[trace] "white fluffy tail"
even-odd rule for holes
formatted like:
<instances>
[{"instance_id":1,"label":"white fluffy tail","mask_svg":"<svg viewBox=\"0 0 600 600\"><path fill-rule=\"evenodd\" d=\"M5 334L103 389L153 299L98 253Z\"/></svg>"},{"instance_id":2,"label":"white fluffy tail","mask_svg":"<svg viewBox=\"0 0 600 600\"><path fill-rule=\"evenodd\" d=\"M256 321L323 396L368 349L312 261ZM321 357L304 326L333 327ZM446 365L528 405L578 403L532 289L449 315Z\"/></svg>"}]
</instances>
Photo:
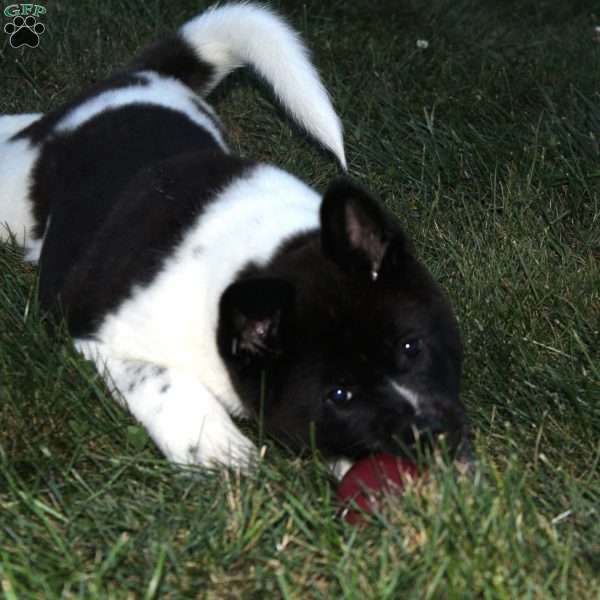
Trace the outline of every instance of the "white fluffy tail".
<instances>
[{"instance_id":1,"label":"white fluffy tail","mask_svg":"<svg viewBox=\"0 0 600 600\"><path fill-rule=\"evenodd\" d=\"M253 4L233 4L213 8L184 24L179 31L179 35L194 52L198 59L212 67L213 77L203 91L207 93L235 68L249 64L270 84L279 100L295 121L304 128L324 146L332 151L345 169L346 164L341 123L331 103L329 96L308 57L308 52L296 33L278 16L265 7Z\"/></svg>"}]
</instances>

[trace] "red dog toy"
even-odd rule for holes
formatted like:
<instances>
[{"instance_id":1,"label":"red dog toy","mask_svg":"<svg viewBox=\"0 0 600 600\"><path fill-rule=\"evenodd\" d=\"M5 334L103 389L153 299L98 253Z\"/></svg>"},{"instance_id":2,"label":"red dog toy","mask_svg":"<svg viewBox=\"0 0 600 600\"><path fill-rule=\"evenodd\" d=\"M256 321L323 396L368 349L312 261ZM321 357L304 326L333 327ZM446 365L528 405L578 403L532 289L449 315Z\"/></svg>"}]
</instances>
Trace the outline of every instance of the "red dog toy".
<instances>
[{"instance_id":1,"label":"red dog toy","mask_svg":"<svg viewBox=\"0 0 600 600\"><path fill-rule=\"evenodd\" d=\"M370 514L376 506L378 500L382 495L391 493L400 494L405 485L407 476L413 478L418 476L418 470L415 464L406 459L384 453L380 453L358 460L344 476L337 489L337 497L343 504L348 505L353 502L362 510ZM354 524L359 523L363 516L359 510L346 506L342 513L343 518L348 522Z\"/></svg>"}]
</instances>

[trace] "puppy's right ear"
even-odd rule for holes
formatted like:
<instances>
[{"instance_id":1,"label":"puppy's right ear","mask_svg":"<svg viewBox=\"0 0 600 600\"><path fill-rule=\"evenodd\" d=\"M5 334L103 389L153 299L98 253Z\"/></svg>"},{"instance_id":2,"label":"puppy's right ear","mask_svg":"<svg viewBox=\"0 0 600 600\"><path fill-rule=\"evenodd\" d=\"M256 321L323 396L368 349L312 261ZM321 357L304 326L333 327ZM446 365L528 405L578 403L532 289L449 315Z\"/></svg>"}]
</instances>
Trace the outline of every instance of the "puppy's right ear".
<instances>
[{"instance_id":1,"label":"puppy's right ear","mask_svg":"<svg viewBox=\"0 0 600 600\"><path fill-rule=\"evenodd\" d=\"M253 364L264 365L281 354L285 334L293 308L295 292L291 284L279 278L254 278L233 283L225 290L220 303L220 315L217 336L219 349L224 357L245 367Z\"/></svg>"},{"instance_id":2,"label":"puppy's right ear","mask_svg":"<svg viewBox=\"0 0 600 600\"><path fill-rule=\"evenodd\" d=\"M405 250L406 240L397 224L377 201L363 188L347 179L339 179L331 184L325 193L321 207L321 243L324 254L334 261L343 270L353 275L374 280L378 278L384 259L393 242L394 250Z\"/></svg>"}]
</instances>

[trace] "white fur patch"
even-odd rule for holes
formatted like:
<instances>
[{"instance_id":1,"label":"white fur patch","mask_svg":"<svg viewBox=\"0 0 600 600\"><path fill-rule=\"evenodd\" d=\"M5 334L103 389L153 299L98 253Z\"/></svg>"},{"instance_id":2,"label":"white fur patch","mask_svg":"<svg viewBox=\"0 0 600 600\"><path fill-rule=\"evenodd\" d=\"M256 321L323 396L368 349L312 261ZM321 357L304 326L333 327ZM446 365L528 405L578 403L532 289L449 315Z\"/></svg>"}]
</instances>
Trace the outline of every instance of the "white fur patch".
<instances>
[{"instance_id":1,"label":"white fur patch","mask_svg":"<svg viewBox=\"0 0 600 600\"><path fill-rule=\"evenodd\" d=\"M208 10L181 27L180 33L184 39L197 53L200 58L216 68L216 74L205 94L235 68L249 63L271 86L278 98L292 117L324 146L331 150L345 169L346 164L341 123L331 104L329 96L308 56L308 52L296 32L285 23L282 18L262 6L247 4L232 4Z\"/></svg>"},{"instance_id":2,"label":"white fur patch","mask_svg":"<svg viewBox=\"0 0 600 600\"><path fill-rule=\"evenodd\" d=\"M391 380L390 382L393 388L405 401L411 405L417 415L420 411L420 400L418 395L414 391Z\"/></svg>"},{"instance_id":3,"label":"white fur patch","mask_svg":"<svg viewBox=\"0 0 600 600\"><path fill-rule=\"evenodd\" d=\"M142 289L136 289L115 313L108 315L94 337L101 341L109 356L147 362L165 367L203 384L205 395L210 395L233 415L244 415L244 408L235 392L217 349L216 336L219 303L222 294L242 267L250 261L260 264L269 260L282 241L293 234L318 227L320 196L294 177L272 166L258 166L247 175L236 180L221 192L218 197L200 216L153 282Z\"/></svg>"},{"instance_id":4,"label":"white fur patch","mask_svg":"<svg viewBox=\"0 0 600 600\"><path fill-rule=\"evenodd\" d=\"M0 163L0 219L0 241L6 241L10 238L9 230L15 237L17 242L24 247L29 255L35 257L38 244L32 238L32 229L36 223L32 213L32 206L29 197L29 190L31 182L31 172L39 154L39 149L31 144L27 139L10 140L9 138L28 125L43 115L37 114L0 116L0 155L2 159Z\"/></svg>"},{"instance_id":5,"label":"white fur patch","mask_svg":"<svg viewBox=\"0 0 600 600\"><path fill-rule=\"evenodd\" d=\"M147 81L146 85L133 85L106 91L85 101L74 108L59 121L54 130L58 133L72 131L98 115L108 110L136 104L148 104L167 108L178 111L211 134L223 151L228 152L227 146L219 129L215 124L216 117L209 105L196 95L186 86L174 78L161 76L151 71L142 71L135 74ZM199 109L196 104L200 104L203 110Z\"/></svg>"}]
</instances>

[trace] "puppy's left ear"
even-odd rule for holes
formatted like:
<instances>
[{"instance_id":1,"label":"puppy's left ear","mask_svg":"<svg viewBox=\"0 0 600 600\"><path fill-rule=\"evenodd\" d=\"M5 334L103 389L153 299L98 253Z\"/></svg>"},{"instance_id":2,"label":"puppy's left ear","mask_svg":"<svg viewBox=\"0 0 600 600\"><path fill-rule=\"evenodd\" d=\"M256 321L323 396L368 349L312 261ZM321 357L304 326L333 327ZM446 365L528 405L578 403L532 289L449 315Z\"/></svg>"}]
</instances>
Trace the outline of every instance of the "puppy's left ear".
<instances>
[{"instance_id":1,"label":"puppy's left ear","mask_svg":"<svg viewBox=\"0 0 600 600\"><path fill-rule=\"evenodd\" d=\"M321 221L321 241L324 254L337 263L339 267L351 274L369 278L374 281L379 277L384 259L393 246L393 255L406 251L406 238L394 220L367 191L347 179L339 179L330 185L323 198L320 215Z\"/></svg>"},{"instance_id":2,"label":"puppy's left ear","mask_svg":"<svg viewBox=\"0 0 600 600\"><path fill-rule=\"evenodd\" d=\"M223 294L220 304L220 315L217 336L219 348L223 356L230 360L237 361L243 366L247 366L251 363L265 363L279 355L282 349L285 333L293 308L295 292L291 284L279 278L255 278L240 281L230 285Z\"/></svg>"}]
</instances>

